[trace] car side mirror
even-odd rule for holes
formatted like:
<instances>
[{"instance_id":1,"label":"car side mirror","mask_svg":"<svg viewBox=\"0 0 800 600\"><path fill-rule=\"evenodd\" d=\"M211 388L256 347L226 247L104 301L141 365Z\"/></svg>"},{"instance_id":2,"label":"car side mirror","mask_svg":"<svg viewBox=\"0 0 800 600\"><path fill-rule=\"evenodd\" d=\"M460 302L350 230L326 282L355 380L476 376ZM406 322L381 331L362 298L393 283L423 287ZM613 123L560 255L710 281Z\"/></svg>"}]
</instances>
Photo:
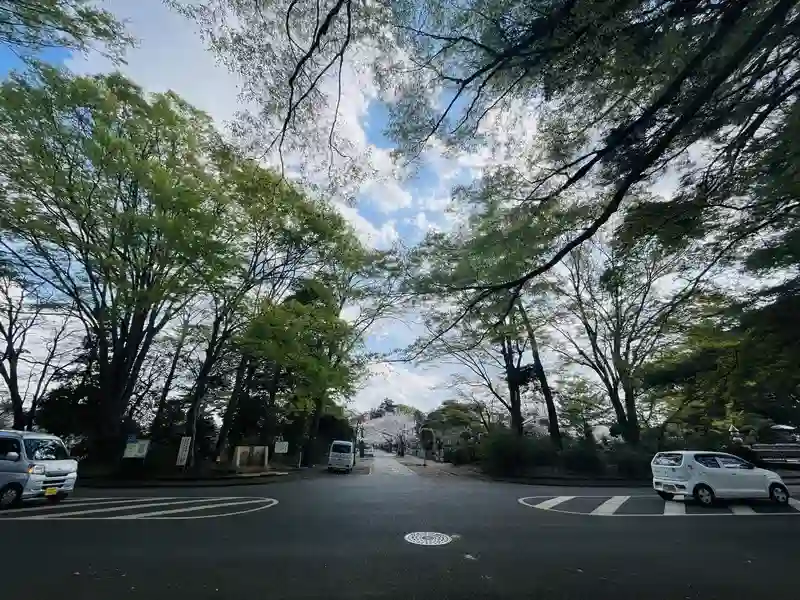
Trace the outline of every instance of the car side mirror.
<instances>
[{"instance_id":1,"label":"car side mirror","mask_svg":"<svg viewBox=\"0 0 800 600\"><path fill-rule=\"evenodd\" d=\"M20 457L19 453L15 452L12 451L5 454L4 459L5 460L9 461L14 462L18 461Z\"/></svg>"},{"instance_id":2,"label":"car side mirror","mask_svg":"<svg viewBox=\"0 0 800 600\"><path fill-rule=\"evenodd\" d=\"M746 463L745 466L746 469L750 470L755 469L755 465L754 465L750 463Z\"/></svg>"}]
</instances>

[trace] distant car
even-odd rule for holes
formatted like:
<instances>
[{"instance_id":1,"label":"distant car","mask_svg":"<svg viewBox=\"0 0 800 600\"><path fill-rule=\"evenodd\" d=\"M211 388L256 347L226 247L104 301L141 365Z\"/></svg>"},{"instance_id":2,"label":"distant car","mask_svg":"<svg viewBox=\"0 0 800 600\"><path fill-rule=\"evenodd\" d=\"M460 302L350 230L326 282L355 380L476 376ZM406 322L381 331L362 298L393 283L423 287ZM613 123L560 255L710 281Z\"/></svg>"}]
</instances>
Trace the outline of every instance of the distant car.
<instances>
[{"instance_id":1,"label":"distant car","mask_svg":"<svg viewBox=\"0 0 800 600\"><path fill-rule=\"evenodd\" d=\"M351 472L355 464L355 447L352 441L334 440L330 447L328 459L328 471L338 471Z\"/></svg>"},{"instance_id":2,"label":"distant car","mask_svg":"<svg viewBox=\"0 0 800 600\"><path fill-rule=\"evenodd\" d=\"M366 446L364 450L364 457L374 457L374 448L371 446Z\"/></svg>"},{"instance_id":3,"label":"distant car","mask_svg":"<svg viewBox=\"0 0 800 600\"><path fill-rule=\"evenodd\" d=\"M55 436L42 433L0 430L0 509L17 505L24 500L43 497L52 502L61 501L73 491L77 476L78 461L71 458L61 439Z\"/></svg>"},{"instance_id":4,"label":"distant car","mask_svg":"<svg viewBox=\"0 0 800 600\"><path fill-rule=\"evenodd\" d=\"M717 499L768 498L781 506L789 503L790 493L780 476L775 472L760 468L734 455L717 452L693 451L673 451L657 453L651 463L653 479L653 487L660 496L666 500L672 500L675 495L693 496L701 505L712 506Z\"/></svg>"}]
</instances>

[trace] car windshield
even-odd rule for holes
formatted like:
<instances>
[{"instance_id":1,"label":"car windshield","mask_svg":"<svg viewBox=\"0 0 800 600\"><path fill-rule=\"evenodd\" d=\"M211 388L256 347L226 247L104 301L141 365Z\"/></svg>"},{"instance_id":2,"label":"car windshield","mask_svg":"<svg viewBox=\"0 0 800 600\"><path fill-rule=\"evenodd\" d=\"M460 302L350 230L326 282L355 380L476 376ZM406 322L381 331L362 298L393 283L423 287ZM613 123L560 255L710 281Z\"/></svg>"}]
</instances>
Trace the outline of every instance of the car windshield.
<instances>
[{"instance_id":1,"label":"car windshield","mask_svg":"<svg viewBox=\"0 0 800 600\"><path fill-rule=\"evenodd\" d=\"M337 443L332 445L331 452L334 453L350 453L351 449L349 445L341 443Z\"/></svg>"},{"instance_id":2,"label":"car windshield","mask_svg":"<svg viewBox=\"0 0 800 600\"><path fill-rule=\"evenodd\" d=\"M26 453L30 460L61 460L69 458L69 454L61 441L56 439L46 438L26 438L24 442Z\"/></svg>"},{"instance_id":3,"label":"car windshield","mask_svg":"<svg viewBox=\"0 0 800 600\"><path fill-rule=\"evenodd\" d=\"M668 454L660 454L656 455L653 461L654 465L675 467L681 465L683 456L682 454L674 453Z\"/></svg>"}]
</instances>

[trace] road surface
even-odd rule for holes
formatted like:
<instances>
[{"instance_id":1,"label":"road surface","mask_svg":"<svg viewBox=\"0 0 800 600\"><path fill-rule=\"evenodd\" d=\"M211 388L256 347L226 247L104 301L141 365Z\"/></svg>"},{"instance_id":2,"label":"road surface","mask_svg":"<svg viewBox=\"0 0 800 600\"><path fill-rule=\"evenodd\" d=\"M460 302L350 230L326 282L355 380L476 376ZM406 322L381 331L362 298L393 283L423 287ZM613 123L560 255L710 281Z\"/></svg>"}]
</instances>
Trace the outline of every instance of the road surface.
<instances>
[{"instance_id":1,"label":"road surface","mask_svg":"<svg viewBox=\"0 0 800 600\"><path fill-rule=\"evenodd\" d=\"M800 504L778 512L769 504L740 504L704 511L690 503L665 503L646 489L565 489L421 476L387 455L379 455L360 475L332 474L313 479L246 487L131 490L86 490L60 506L36 504L0 513L3 551L2 598L32 600L68 597L84 600L155 599L410 599L630 599L796 598L800 592L797 571L800 560Z\"/></svg>"}]
</instances>

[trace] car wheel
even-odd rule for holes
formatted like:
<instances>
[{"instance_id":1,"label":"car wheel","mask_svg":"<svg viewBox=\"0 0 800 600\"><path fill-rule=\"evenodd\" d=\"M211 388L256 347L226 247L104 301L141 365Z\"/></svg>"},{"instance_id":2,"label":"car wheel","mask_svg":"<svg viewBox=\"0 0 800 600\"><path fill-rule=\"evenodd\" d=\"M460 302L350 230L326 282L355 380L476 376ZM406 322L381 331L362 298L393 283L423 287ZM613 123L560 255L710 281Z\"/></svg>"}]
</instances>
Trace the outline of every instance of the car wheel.
<instances>
[{"instance_id":1,"label":"car wheel","mask_svg":"<svg viewBox=\"0 0 800 600\"><path fill-rule=\"evenodd\" d=\"M675 494L662 491L657 491L658 495L663 499L668 501L673 499Z\"/></svg>"},{"instance_id":2,"label":"car wheel","mask_svg":"<svg viewBox=\"0 0 800 600\"><path fill-rule=\"evenodd\" d=\"M706 507L710 507L714 505L716 500L713 490L709 486L703 484L697 485L694 490L694 498L702 505Z\"/></svg>"},{"instance_id":3,"label":"car wheel","mask_svg":"<svg viewBox=\"0 0 800 600\"><path fill-rule=\"evenodd\" d=\"M19 485L9 484L0 489L0 509L4 509L16 506L21 503L22 489Z\"/></svg>"},{"instance_id":4,"label":"car wheel","mask_svg":"<svg viewBox=\"0 0 800 600\"><path fill-rule=\"evenodd\" d=\"M779 484L774 484L770 486L770 499L777 504L782 505L787 505L789 502L790 495L787 489L783 486Z\"/></svg>"}]
</instances>

